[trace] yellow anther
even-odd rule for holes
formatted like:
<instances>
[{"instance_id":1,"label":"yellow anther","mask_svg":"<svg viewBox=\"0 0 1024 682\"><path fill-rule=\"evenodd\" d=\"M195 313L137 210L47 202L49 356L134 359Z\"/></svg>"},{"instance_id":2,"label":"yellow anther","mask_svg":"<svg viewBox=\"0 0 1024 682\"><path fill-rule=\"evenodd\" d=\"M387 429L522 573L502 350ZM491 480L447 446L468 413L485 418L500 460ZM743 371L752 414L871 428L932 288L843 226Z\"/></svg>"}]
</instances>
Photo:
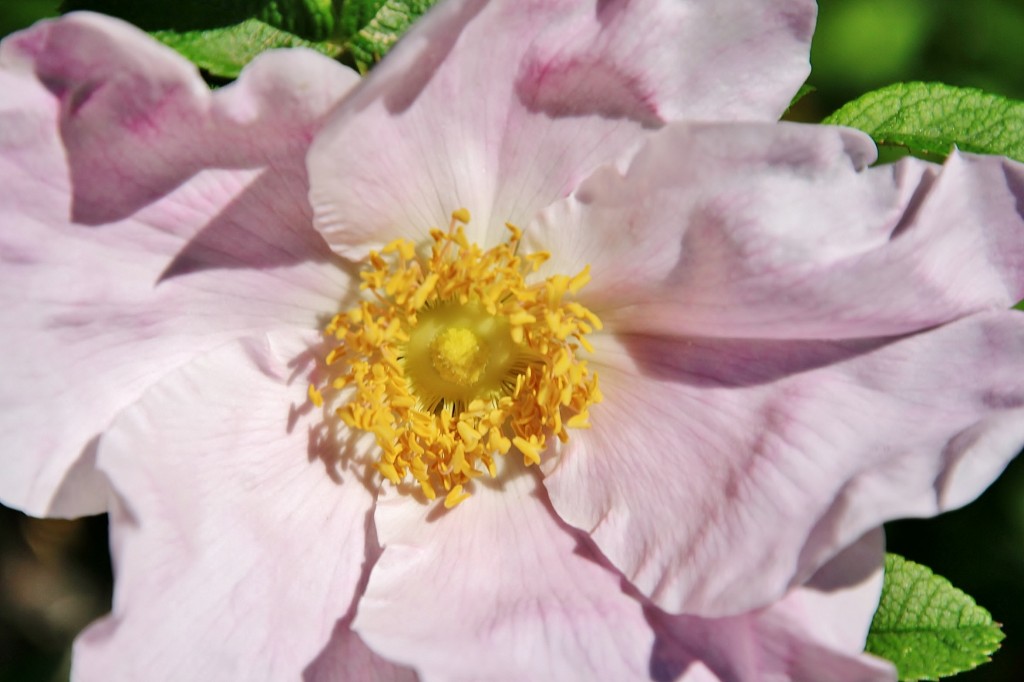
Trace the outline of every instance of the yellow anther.
<instances>
[{"instance_id":1,"label":"yellow anther","mask_svg":"<svg viewBox=\"0 0 1024 682\"><path fill-rule=\"evenodd\" d=\"M536 323L536 319L533 315L525 311L518 311L509 316L509 321L512 325L519 326Z\"/></svg>"},{"instance_id":2,"label":"yellow anther","mask_svg":"<svg viewBox=\"0 0 1024 682\"><path fill-rule=\"evenodd\" d=\"M590 281L590 267L588 263L582 271L570 279L568 283L568 290L575 295Z\"/></svg>"},{"instance_id":3,"label":"yellow anther","mask_svg":"<svg viewBox=\"0 0 1024 682\"><path fill-rule=\"evenodd\" d=\"M420 485L422 491L427 498L427 499L432 500L436 499L436 493L433 487L427 478L418 478L417 481Z\"/></svg>"},{"instance_id":4,"label":"yellow anther","mask_svg":"<svg viewBox=\"0 0 1024 682\"><path fill-rule=\"evenodd\" d=\"M492 452L496 452L503 455L507 453L511 447L511 440L502 436L500 432L496 429L493 429L488 432L488 447Z\"/></svg>"},{"instance_id":5,"label":"yellow anther","mask_svg":"<svg viewBox=\"0 0 1024 682\"><path fill-rule=\"evenodd\" d=\"M404 240L400 240L399 245L399 253L404 260L409 261L415 257L415 247L411 242Z\"/></svg>"},{"instance_id":6,"label":"yellow anther","mask_svg":"<svg viewBox=\"0 0 1024 682\"><path fill-rule=\"evenodd\" d=\"M398 473L396 467L392 464L382 461L377 463L377 467L381 474L391 482L396 485L401 481L401 477Z\"/></svg>"},{"instance_id":7,"label":"yellow anther","mask_svg":"<svg viewBox=\"0 0 1024 682\"><path fill-rule=\"evenodd\" d=\"M570 355L565 348L561 348L555 355L555 360L552 371L555 376L561 376L567 373L571 365Z\"/></svg>"},{"instance_id":8,"label":"yellow anther","mask_svg":"<svg viewBox=\"0 0 1024 682\"><path fill-rule=\"evenodd\" d=\"M571 428L582 429L590 428L589 415L586 411L584 411L569 418L566 422L566 426Z\"/></svg>"},{"instance_id":9,"label":"yellow anther","mask_svg":"<svg viewBox=\"0 0 1024 682\"><path fill-rule=\"evenodd\" d=\"M415 291L411 303L414 308L418 309L423 306L428 296L432 295L440 276L436 273L430 273Z\"/></svg>"},{"instance_id":10,"label":"yellow anther","mask_svg":"<svg viewBox=\"0 0 1024 682\"><path fill-rule=\"evenodd\" d=\"M468 224L471 220L471 216L469 210L463 207L456 210L452 212L451 216L453 220L460 222L464 224Z\"/></svg>"},{"instance_id":11,"label":"yellow anther","mask_svg":"<svg viewBox=\"0 0 1024 682\"><path fill-rule=\"evenodd\" d=\"M448 493L445 498L444 503L445 508L451 509L470 497L468 493L463 492L463 486L459 484L453 487Z\"/></svg>"},{"instance_id":12,"label":"yellow anther","mask_svg":"<svg viewBox=\"0 0 1024 682\"><path fill-rule=\"evenodd\" d=\"M471 450L475 448L481 437L481 434L475 430L465 421L460 421L457 426L457 430L467 448Z\"/></svg>"},{"instance_id":13,"label":"yellow anther","mask_svg":"<svg viewBox=\"0 0 1024 682\"><path fill-rule=\"evenodd\" d=\"M308 387L307 395L310 401L315 407L323 407L323 398L321 393L314 384L311 383Z\"/></svg>"},{"instance_id":14,"label":"yellow anther","mask_svg":"<svg viewBox=\"0 0 1024 682\"><path fill-rule=\"evenodd\" d=\"M517 447L524 456L524 462L535 465L540 463L540 452L538 448L538 444L517 436L512 439L513 444Z\"/></svg>"},{"instance_id":15,"label":"yellow anther","mask_svg":"<svg viewBox=\"0 0 1024 682\"><path fill-rule=\"evenodd\" d=\"M525 257L531 262L532 266L531 271L536 272L543 263L550 259L550 254L546 252L535 252Z\"/></svg>"}]
</instances>

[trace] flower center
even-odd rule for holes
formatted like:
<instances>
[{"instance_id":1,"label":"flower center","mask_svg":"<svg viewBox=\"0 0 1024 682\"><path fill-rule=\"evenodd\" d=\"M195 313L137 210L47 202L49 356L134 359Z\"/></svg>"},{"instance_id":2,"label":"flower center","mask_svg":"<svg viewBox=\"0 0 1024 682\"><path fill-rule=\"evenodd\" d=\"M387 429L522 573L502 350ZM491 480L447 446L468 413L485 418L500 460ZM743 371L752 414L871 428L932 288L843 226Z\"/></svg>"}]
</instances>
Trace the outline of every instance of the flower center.
<instances>
[{"instance_id":1,"label":"flower center","mask_svg":"<svg viewBox=\"0 0 1024 682\"><path fill-rule=\"evenodd\" d=\"M379 252L372 252L361 275L364 298L358 305L333 317L323 331L329 346L321 379L309 385L309 398L354 430L372 433L380 450L375 468L394 485L412 477L427 498L435 499L437 486L445 490L445 506L451 508L468 497L467 487L477 475L496 476L495 458L518 448L527 465L538 464L550 436L568 440L567 428L587 428L589 407L601 399L596 376L578 356L580 349L592 350L584 336L601 326L596 315L571 298L589 281L589 267L572 277L556 275L534 283L526 281L550 255L542 252L521 256L517 254L522 232L510 225L510 240L486 251L467 241L462 225L469 222L468 210L455 211L448 233L432 229L430 256L418 254L414 243L397 239Z\"/></svg>"},{"instance_id":2,"label":"flower center","mask_svg":"<svg viewBox=\"0 0 1024 682\"><path fill-rule=\"evenodd\" d=\"M434 412L440 403L464 407L475 399L489 400L502 394L502 384L520 351L512 341L509 322L499 315L492 315L478 303L452 301L426 306L418 312L415 326L410 329L408 342L404 349L404 367L413 393Z\"/></svg>"}]
</instances>

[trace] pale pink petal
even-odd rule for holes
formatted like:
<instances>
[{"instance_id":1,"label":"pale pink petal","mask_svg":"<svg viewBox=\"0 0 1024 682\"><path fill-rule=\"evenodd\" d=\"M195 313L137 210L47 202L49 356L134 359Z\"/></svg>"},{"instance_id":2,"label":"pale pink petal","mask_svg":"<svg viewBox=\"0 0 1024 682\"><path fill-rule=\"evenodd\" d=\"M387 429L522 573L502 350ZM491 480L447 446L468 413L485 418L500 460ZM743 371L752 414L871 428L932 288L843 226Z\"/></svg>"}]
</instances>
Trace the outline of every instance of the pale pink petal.
<instances>
[{"instance_id":1,"label":"pale pink petal","mask_svg":"<svg viewBox=\"0 0 1024 682\"><path fill-rule=\"evenodd\" d=\"M878 606L884 575L885 537L882 528L877 528L868 532L858 540L844 549L823 566L805 583L767 610L778 616L791 614L790 620L800 620L809 634L822 643L838 651L856 655L863 652L870 626Z\"/></svg>"},{"instance_id":2,"label":"pale pink petal","mask_svg":"<svg viewBox=\"0 0 1024 682\"><path fill-rule=\"evenodd\" d=\"M658 640L652 664L659 680L688 679L693 668L712 670L722 682L895 682L896 674L892 664L862 653L869 624L878 600L882 578L881 532L874 532L832 561L806 586L795 589L780 601L763 610L720 619L704 619L692 616L672 616L651 612L652 624L657 628Z\"/></svg>"},{"instance_id":3,"label":"pale pink petal","mask_svg":"<svg viewBox=\"0 0 1024 682\"><path fill-rule=\"evenodd\" d=\"M645 678L653 637L639 604L622 592L621 577L591 561L592 551L557 521L533 472L520 472L500 482L480 481L473 496L447 514L439 505L424 505L412 497L391 491L379 500L374 519L384 554L374 567L353 626L370 647L387 658L415 667L424 680L628 680Z\"/></svg>"},{"instance_id":4,"label":"pale pink petal","mask_svg":"<svg viewBox=\"0 0 1024 682\"><path fill-rule=\"evenodd\" d=\"M541 42L530 57L544 69L538 88L540 102L560 99L559 90L593 88L586 104L600 104L611 114L621 102L613 95L632 91L643 93L650 109L663 121L699 120L716 121L747 120L777 121L810 71L808 54L817 9L815 3L805 0L735 0L712 2L705 0L657 0L645 3L623 1L599 3L593 11L594 20L582 24L560 42ZM611 86L600 80L613 79Z\"/></svg>"},{"instance_id":5,"label":"pale pink petal","mask_svg":"<svg viewBox=\"0 0 1024 682\"><path fill-rule=\"evenodd\" d=\"M352 608L367 561L379 551L369 533L373 494L355 474L337 467L332 454L311 447L308 424L294 413L305 401L302 378L289 383L305 345L291 338L230 343L166 377L116 420L99 444L98 467L112 487L111 539L116 579L113 613L87 629L75 644L74 675L76 680L296 680L330 640L337 621Z\"/></svg>"},{"instance_id":6,"label":"pale pink petal","mask_svg":"<svg viewBox=\"0 0 1024 682\"><path fill-rule=\"evenodd\" d=\"M808 71L807 51L816 8L806 0L661 0L649 3L560 0L554 2L454 0L442 4L421 21L337 112L314 146L309 161L318 228L338 252L354 258L398 235L420 241L431 226L446 227L452 210L465 206L472 214L471 236L484 242L498 238L506 221L525 227L540 208L565 195L596 166L616 159L635 145L646 130L676 118L776 118Z\"/></svg>"},{"instance_id":7,"label":"pale pink petal","mask_svg":"<svg viewBox=\"0 0 1024 682\"><path fill-rule=\"evenodd\" d=\"M593 429L575 432L559 458L553 458L546 484L555 508L565 521L590 533L605 555L642 591L667 611L715 615L736 613L768 603L810 576L820 565L867 530L893 518L930 515L967 503L987 486L1024 444L1024 315L1009 311L977 314L928 332L896 339L835 342L700 339L670 340L639 336L597 337L595 360L606 400L591 410Z\"/></svg>"},{"instance_id":8,"label":"pale pink petal","mask_svg":"<svg viewBox=\"0 0 1024 682\"><path fill-rule=\"evenodd\" d=\"M410 668L393 663L380 656L367 647L359 635L350 629L351 618L347 617L336 626L332 637L321 653L305 670L302 678L303 682L415 682L420 678Z\"/></svg>"},{"instance_id":9,"label":"pale pink petal","mask_svg":"<svg viewBox=\"0 0 1024 682\"><path fill-rule=\"evenodd\" d=\"M120 409L134 401L149 384L201 352L238 337L280 328L315 328L319 315L333 312L348 280L312 226L303 156L313 131L326 110L357 79L351 72L310 51L267 53L245 70L238 83L211 94L191 65L137 30L110 18L81 14L42 24L4 40L0 55L0 191L0 319L5 331L0 337L5 379L0 390L0 429L4 433L5 475L0 482L0 500L36 515L74 515L104 511L105 487L92 471L96 438Z\"/></svg>"},{"instance_id":10,"label":"pale pink petal","mask_svg":"<svg viewBox=\"0 0 1024 682\"><path fill-rule=\"evenodd\" d=\"M1024 165L999 158L955 153L943 167L910 158L894 165L865 169L875 154L870 140L855 131L818 126L741 124L672 126L653 135L623 173L609 166L598 171L569 199L551 208L529 232L532 246L552 252L549 268L573 273L589 262L593 279L581 295L610 327L620 331L756 338L853 338L913 332L986 308L1008 308L1024 297Z\"/></svg>"}]
</instances>

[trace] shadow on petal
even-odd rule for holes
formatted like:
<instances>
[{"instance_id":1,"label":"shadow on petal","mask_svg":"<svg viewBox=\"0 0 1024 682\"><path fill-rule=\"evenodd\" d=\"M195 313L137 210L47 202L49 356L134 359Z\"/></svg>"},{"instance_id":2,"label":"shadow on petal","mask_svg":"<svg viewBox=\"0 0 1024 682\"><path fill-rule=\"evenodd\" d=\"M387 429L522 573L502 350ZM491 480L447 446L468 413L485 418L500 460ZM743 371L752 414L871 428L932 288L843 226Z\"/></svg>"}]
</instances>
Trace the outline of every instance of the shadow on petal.
<instances>
[{"instance_id":1,"label":"shadow on petal","mask_svg":"<svg viewBox=\"0 0 1024 682\"><path fill-rule=\"evenodd\" d=\"M107 509L96 505L96 501L104 501L109 495L109 483L105 476L96 469L97 452L100 436L96 435L84 446L80 454L66 470L62 479L53 492L47 512L48 516L72 518L92 513L97 514L104 513Z\"/></svg>"},{"instance_id":2,"label":"shadow on petal","mask_svg":"<svg viewBox=\"0 0 1024 682\"><path fill-rule=\"evenodd\" d=\"M419 678L412 669L392 663L371 650L351 628L358 607L358 603L365 591L371 571L382 551L377 539L372 509L365 515L365 558L360 578L351 603L345 614L336 622L330 639L318 655L303 671L303 682L346 682L350 681L369 682L413 682Z\"/></svg>"},{"instance_id":3,"label":"shadow on petal","mask_svg":"<svg viewBox=\"0 0 1024 682\"><path fill-rule=\"evenodd\" d=\"M337 259L322 238L312 227L312 219L308 208L301 203L305 198L281 197L281 174L266 169L235 199L192 237L159 277L159 282L200 271L212 269L253 269L260 270L293 265L305 262L325 262ZM290 215L281 213L281 206L292 207L295 211ZM303 170L302 187L308 187Z\"/></svg>"},{"instance_id":4,"label":"shadow on petal","mask_svg":"<svg viewBox=\"0 0 1024 682\"><path fill-rule=\"evenodd\" d=\"M393 79L401 79L400 85L383 88L386 107L390 113L399 114L411 107L448 57L459 38L462 29L478 14L483 10L487 3L481 0L471 2L451 3L449 7L461 6L461 14L440 25L440 21L431 23L429 15L418 27L422 35L419 36L420 54L410 55L400 50L401 46L390 54L389 63L396 67L389 70L379 69L375 71L377 84ZM441 7L432 14L438 17L446 9ZM455 26L458 30L450 30L449 25ZM402 58L396 58L397 54L401 54ZM357 96L356 101L364 101ZM383 71L387 77L380 76Z\"/></svg>"},{"instance_id":5,"label":"shadow on petal","mask_svg":"<svg viewBox=\"0 0 1024 682\"><path fill-rule=\"evenodd\" d=\"M641 373L651 377L701 387L742 387L769 384L785 378L842 363L878 350L894 342L896 338L863 339L843 341L768 340L754 339L686 339L633 335L622 335L620 340Z\"/></svg>"}]
</instances>

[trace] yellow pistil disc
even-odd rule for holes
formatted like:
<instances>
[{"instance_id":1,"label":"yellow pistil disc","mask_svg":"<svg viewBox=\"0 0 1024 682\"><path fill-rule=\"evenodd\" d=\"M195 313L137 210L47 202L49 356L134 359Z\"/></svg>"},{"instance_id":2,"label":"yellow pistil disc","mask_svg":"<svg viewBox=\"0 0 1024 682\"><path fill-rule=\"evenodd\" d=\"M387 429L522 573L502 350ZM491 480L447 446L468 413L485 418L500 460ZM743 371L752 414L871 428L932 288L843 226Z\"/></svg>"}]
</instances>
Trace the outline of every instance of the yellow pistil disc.
<instances>
[{"instance_id":1,"label":"yellow pistil disc","mask_svg":"<svg viewBox=\"0 0 1024 682\"><path fill-rule=\"evenodd\" d=\"M589 427L588 407L601 400L597 377L577 355L591 347L584 336L602 326L597 316L572 298L589 281L589 267L572 277L557 275L530 284L526 281L550 255L542 252L517 256L522 232L510 224L509 240L486 251L467 241L462 225L471 220L466 208L455 211L448 231L432 230L429 256L419 254L413 243L400 239L371 254L361 276L365 296L358 305L333 317L323 330L328 344L325 378L309 387L310 402L329 411L351 428L372 433L380 450L375 468L395 485L412 478L429 500L443 490L445 507L452 508L469 496L464 486L480 474L496 475L496 459L516 446L527 465L539 464L549 437L568 440L567 428Z\"/></svg>"},{"instance_id":2,"label":"yellow pistil disc","mask_svg":"<svg viewBox=\"0 0 1024 682\"><path fill-rule=\"evenodd\" d=\"M436 334L430 344L431 357L433 367L441 379L460 386L473 386L477 384L487 364L488 356L488 345L471 329L460 327L449 327Z\"/></svg>"}]
</instances>

